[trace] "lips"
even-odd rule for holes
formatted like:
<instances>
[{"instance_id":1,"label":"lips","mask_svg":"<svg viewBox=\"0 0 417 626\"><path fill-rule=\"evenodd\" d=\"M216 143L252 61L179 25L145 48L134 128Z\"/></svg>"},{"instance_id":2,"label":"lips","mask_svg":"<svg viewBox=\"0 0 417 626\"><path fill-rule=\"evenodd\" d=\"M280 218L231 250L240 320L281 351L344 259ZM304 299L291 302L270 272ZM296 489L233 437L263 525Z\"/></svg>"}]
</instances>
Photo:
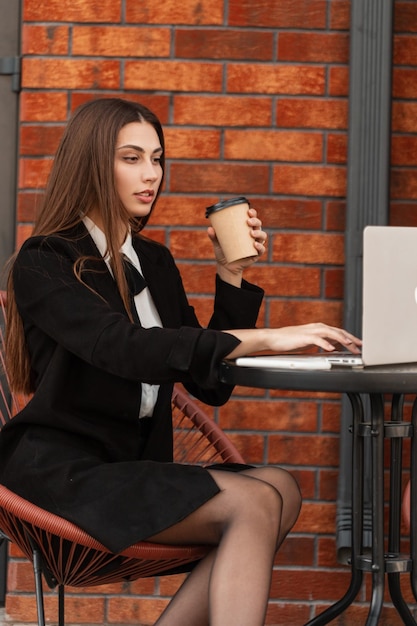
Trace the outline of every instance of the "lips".
<instances>
[{"instance_id":1,"label":"lips","mask_svg":"<svg viewBox=\"0 0 417 626\"><path fill-rule=\"evenodd\" d=\"M154 197L155 193L153 190L144 190L144 191L137 193L134 194L135 197L144 202L148 203L152 201Z\"/></svg>"}]
</instances>

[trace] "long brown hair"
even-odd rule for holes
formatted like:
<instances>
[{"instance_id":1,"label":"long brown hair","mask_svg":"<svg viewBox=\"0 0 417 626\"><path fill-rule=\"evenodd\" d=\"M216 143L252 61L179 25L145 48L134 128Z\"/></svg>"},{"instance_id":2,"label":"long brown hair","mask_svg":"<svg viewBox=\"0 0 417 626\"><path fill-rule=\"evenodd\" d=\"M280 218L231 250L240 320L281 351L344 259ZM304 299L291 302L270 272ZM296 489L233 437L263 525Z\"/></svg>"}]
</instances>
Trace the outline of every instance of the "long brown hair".
<instances>
[{"instance_id":1,"label":"long brown hair","mask_svg":"<svg viewBox=\"0 0 417 626\"><path fill-rule=\"evenodd\" d=\"M139 103L117 98L104 98L88 102L80 106L70 119L64 132L51 169L42 206L35 223L33 234L46 236L64 231L76 225L94 208L99 208L115 279L126 308L130 315L126 281L120 256L118 236L121 221L130 226L133 234L139 233L147 223L150 213L145 217L131 218L122 204L116 190L114 171L114 158L117 139L122 126L134 122L145 122L151 124L157 133L162 148L161 165L164 173L164 138L161 123L154 113ZM30 362L21 319L15 301L12 274L10 270L8 282L7 325L6 332L6 362L12 390L29 394L33 389L30 373ZM80 257L74 267L74 272L80 281L83 261ZM162 185L162 179L152 209L159 195Z\"/></svg>"}]
</instances>

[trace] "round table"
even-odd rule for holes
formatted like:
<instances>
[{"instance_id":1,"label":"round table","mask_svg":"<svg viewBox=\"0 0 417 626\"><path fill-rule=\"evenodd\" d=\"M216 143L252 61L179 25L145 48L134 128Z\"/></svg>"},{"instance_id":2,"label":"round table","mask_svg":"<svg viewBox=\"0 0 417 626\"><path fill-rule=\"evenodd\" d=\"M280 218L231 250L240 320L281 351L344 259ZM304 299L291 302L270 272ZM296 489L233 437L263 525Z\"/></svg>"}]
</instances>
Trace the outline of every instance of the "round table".
<instances>
[{"instance_id":1,"label":"round table","mask_svg":"<svg viewBox=\"0 0 417 626\"><path fill-rule=\"evenodd\" d=\"M280 389L329 392L354 393L397 393L402 394L409 393L413 394L417 393L417 364L370 367L333 367L329 370L305 370L251 367L238 366L232 361L225 361L221 364L219 377L221 381L237 385L274 389Z\"/></svg>"},{"instance_id":2,"label":"round table","mask_svg":"<svg viewBox=\"0 0 417 626\"><path fill-rule=\"evenodd\" d=\"M411 572L411 586L417 602L417 566L417 546L413 534L416 527L417 495L413 479L411 483L411 546L409 555L400 554L401 498L402 454L403 441L405 437L411 438L411 476L415 476L417 469L417 437L413 437L413 432L417 432L417 364L370 367L333 367L329 370L304 370L238 366L232 361L225 361L220 365L219 380L228 384L260 388L322 392L336 392L348 394L352 409L352 520L351 581L349 588L342 598L319 615L308 622L308 626L320 626L328 623L344 611L354 600L361 587L364 572L370 572L372 580L372 591L366 626L377 625L383 604L385 583L387 577L391 598L397 611L406 625L417 626L415 621L402 595L399 576L405 572ZM366 454L370 454L372 517L372 546L369 554L363 550L364 502L364 464ZM390 440L389 486L389 524L387 547L384 541L384 439ZM412 394L414 398L411 422L402 419L404 394ZM387 420L384 409L388 394L391 401L391 409ZM369 441L369 446L365 448L365 441Z\"/></svg>"}]
</instances>

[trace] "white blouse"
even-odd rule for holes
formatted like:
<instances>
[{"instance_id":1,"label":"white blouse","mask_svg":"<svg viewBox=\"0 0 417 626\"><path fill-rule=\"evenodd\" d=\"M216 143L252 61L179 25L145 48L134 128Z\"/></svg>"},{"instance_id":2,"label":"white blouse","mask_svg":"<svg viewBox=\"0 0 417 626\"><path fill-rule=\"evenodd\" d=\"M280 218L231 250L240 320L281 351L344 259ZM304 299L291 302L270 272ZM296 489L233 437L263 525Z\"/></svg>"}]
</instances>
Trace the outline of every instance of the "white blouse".
<instances>
[{"instance_id":1,"label":"white blouse","mask_svg":"<svg viewBox=\"0 0 417 626\"><path fill-rule=\"evenodd\" d=\"M134 301L139 319L142 327L146 328L155 327L162 327L161 320L152 298L148 287L147 287L134 297ZM156 403L159 389L159 385L150 385L146 383L141 383L142 393L139 418L146 417L151 417ZM110 272L112 273L105 235L102 230L88 217L84 216L83 221L108 267ZM129 232L120 250L121 254L125 255L141 274L142 272L140 262L132 243L132 237L130 232Z\"/></svg>"}]
</instances>

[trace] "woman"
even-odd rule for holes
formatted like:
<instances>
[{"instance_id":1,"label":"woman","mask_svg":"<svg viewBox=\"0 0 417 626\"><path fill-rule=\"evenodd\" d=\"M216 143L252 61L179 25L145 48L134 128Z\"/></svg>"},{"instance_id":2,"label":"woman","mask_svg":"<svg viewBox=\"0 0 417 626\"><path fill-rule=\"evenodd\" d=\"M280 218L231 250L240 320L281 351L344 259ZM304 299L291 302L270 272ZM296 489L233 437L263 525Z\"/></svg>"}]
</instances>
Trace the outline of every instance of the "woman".
<instances>
[{"instance_id":1,"label":"woman","mask_svg":"<svg viewBox=\"0 0 417 626\"><path fill-rule=\"evenodd\" d=\"M313 344L330 351L337 342L357 353L360 341L343 330L320 324L275 329L255 329L263 291L242 279L243 271L254 259L227 264L212 227L208 229L217 261L216 292L213 316L207 329L202 329L186 299L180 276L168 249L141 235L158 198L164 174L164 139L160 123L153 113L139 104L118 99L102 99L80 106L69 122L54 161L42 209L31 238L25 242L14 261L9 279L7 353L12 385L16 391L34 392L33 399L0 433L0 481L29 500L78 524L116 553L138 540L178 544L198 542L214 546L210 554L198 563L156 624L160 625L258 626L264 623L274 554L297 519L300 505L299 487L286 471L274 467L226 466L197 467L172 464L172 433L170 403L173 383L179 381L195 396L212 405L226 403L232 389L218 382L216 374L220 361L267 349L281 352ZM247 214L256 253L263 254L267 237L254 209ZM140 286L132 293L135 279Z\"/></svg>"}]
</instances>

